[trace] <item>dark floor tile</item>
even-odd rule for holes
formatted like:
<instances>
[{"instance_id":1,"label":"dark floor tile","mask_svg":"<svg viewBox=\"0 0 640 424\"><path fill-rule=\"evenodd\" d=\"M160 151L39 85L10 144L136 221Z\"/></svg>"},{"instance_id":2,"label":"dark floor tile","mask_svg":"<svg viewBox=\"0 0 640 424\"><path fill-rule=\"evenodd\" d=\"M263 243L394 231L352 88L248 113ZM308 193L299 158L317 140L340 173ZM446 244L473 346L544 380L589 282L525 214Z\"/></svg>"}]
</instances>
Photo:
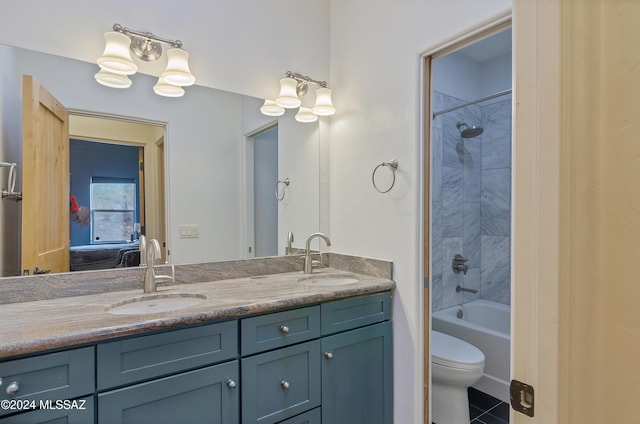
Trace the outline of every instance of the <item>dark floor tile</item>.
<instances>
[{"instance_id":1,"label":"dark floor tile","mask_svg":"<svg viewBox=\"0 0 640 424\"><path fill-rule=\"evenodd\" d=\"M501 401L485 393L471 387L468 390L469 401L470 405L476 406L479 410L487 411L500 404Z\"/></svg>"},{"instance_id":2,"label":"dark floor tile","mask_svg":"<svg viewBox=\"0 0 640 424\"><path fill-rule=\"evenodd\" d=\"M483 422L487 424L509 424L509 405L505 403L502 403L497 406L484 414L480 417Z\"/></svg>"},{"instance_id":3,"label":"dark floor tile","mask_svg":"<svg viewBox=\"0 0 640 424\"><path fill-rule=\"evenodd\" d=\"M470 419L472 420L485 413L485 410L483 410L474 405L470 404L469 407Z\"/></svg>"}]
</instances>

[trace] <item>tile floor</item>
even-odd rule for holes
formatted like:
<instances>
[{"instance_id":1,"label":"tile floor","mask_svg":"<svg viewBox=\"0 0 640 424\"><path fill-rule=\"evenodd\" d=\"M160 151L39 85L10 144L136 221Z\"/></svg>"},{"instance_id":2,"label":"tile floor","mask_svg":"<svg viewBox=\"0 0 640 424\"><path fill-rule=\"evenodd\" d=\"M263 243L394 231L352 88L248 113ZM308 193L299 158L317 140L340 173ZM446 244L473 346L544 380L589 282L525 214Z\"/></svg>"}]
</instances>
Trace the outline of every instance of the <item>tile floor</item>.
<instances>
[{"instance_id":1,"label":"tile floor","mask_svg":"<svg viewBox=\"0 0 640 424\"><path fill-rule=\"evenodd\" d=\"M509 404L501 401L487 394L472 388L468 388L471 424L509 424Z\"/></svg>"}]
</instances>

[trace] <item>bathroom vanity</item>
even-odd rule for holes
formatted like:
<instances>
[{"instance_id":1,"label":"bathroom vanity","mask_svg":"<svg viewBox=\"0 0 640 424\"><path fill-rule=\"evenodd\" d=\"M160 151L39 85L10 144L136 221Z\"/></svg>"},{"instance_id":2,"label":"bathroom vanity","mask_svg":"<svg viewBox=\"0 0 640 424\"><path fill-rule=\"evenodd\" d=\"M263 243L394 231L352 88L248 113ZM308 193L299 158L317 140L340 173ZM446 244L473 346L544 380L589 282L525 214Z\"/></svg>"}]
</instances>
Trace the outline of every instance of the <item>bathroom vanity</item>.
<instances>
[{"instance_id":1,"label":"bathroom vanity","mask_svg":"<svg viewBox=\"0 0 640 424\"><path fill-rule=\"evenodd\" d=\"M122 291L0 305L0 319L14 313L17 318L8 328L0 329L0 401L0 423L38 423L64 417L71 423L288 423L392 423L392 389L393 391L391 301L394 285L393 280L337 270L320 273L325 279L305 280L302 273L294 272L162 287L158 292L172 296L176 292L200 296L201 301L192 306L166 312L113 314L114 305L143 297L140 292Z\"/></svg>"}]
</instances>

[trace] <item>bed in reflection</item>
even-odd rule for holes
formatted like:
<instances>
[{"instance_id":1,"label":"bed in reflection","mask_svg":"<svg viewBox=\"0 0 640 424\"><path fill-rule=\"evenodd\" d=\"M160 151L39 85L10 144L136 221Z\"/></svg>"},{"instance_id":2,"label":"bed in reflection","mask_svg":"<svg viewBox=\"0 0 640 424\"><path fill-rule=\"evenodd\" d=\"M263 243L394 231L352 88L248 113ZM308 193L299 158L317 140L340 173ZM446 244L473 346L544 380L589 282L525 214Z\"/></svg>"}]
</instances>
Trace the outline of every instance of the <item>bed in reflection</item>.
<instances>
[{"instance_id":1,"label":"bed in reflection","mask_svg":"<svg viewBox=\"0 0 640 424\"><path fill-rule=\"evenodd\" d=\"M140 262L139 242L131 243L70 246L70 271L81 271L125 267L138 266Z\"/></svg>"}]
</instances>

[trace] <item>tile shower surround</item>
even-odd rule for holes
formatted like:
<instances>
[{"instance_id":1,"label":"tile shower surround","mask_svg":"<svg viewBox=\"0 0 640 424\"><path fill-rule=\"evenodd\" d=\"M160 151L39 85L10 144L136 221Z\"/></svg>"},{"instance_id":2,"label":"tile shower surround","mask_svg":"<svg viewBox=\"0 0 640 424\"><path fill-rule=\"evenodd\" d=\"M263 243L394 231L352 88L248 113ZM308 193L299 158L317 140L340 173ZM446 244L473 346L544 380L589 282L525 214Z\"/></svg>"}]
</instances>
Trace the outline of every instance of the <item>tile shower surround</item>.
<instances>
[{"instance_id":1,"label":"tile shower surround","mask_svg":"<svg viewBox=\"0 0 640 424\"><path fill-rule=\"evenodd\" d=\"M431 141L432 145L432 283L431 287L432 307L436 311L478 298L509 304L510 297L511 133L511 96L503 96L497 101L483 106L473 105L438 116L433 120ZM437 111L466 102L438 92L433 93L433 110ZM484 132L475 138L463 139L455 125L459 122L483 126ZM469 269L466 275L453 273L450 261L457 252L469 259L467 263ZM479 294L455 293L456 284L479 290Z\"/></svg>"}]
</instances>

